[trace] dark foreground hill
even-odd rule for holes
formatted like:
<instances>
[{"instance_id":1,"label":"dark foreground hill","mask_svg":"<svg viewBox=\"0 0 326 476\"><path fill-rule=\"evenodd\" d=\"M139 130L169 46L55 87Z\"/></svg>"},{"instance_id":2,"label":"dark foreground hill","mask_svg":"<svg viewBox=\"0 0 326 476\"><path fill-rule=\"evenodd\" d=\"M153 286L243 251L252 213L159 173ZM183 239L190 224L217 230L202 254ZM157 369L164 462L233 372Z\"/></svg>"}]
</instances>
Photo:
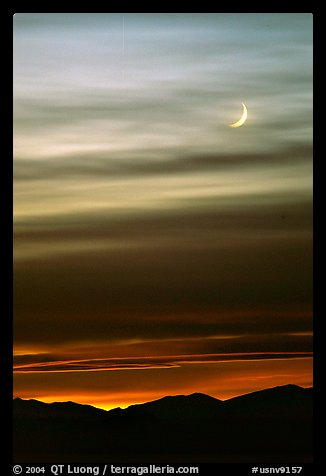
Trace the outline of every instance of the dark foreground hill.
<instances>
[{"instance_id":1,"label":"dark foreground hill","mask_svg":"<svg viewBox=\"0 0 326 476\"><path fill-rule=\"evenodd\" d=\"M286 385L252 393L224 401L199 393L186 396L165 397L157 401L131 406L125 410L117 409L106 411L71 402L47 404L34 400L14 399L14 462L59 462L147 463L163 463L250 462L257 463L261 462L298 464L312 461L312 389L306 389L293 385Z\"/></svg>"}]
</instances>

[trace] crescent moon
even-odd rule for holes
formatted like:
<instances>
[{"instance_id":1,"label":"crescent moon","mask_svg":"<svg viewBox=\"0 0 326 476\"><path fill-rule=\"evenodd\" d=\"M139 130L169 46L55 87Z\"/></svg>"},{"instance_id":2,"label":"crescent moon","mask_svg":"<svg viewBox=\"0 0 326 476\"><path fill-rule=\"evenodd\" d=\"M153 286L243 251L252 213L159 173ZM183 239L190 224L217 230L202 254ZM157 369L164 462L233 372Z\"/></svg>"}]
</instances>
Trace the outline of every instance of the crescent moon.
<instances>
[{"instance_id":1,"label":"crescent moon","mask_svg":"<svg viewBox=\"0 0 326 476\"><path fill-rule=\"evenodd\" d=\"M245 122L247 118L247 109L244 103L242 103L243 108L243 112L241 118L236 122L232 124L229 124L229 127L236 128L242 126Z\"/></svg>"}]
</instances>

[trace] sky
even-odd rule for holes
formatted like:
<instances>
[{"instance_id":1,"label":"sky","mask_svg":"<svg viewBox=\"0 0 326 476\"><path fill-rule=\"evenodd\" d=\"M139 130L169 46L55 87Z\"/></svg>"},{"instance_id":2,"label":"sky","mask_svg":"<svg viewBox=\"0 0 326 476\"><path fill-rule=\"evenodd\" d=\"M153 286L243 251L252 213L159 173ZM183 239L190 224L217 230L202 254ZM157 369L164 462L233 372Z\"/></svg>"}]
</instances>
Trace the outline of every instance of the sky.
<instances>
[{"instance_id":1,"label":"sky","mask_svg":"<svg viewBox=\"0 0 326 476\"><path fill-rule=\"evenodd\" d=\"M312 17L310 13L254 14L44 13L16 13L13 18L14 41L14 395L48 402L72 400L108 409L153 400L164 396L200 392L224 399L263 388L290 383L312 387ZM247 122L240 128L227 127L242 116L242 101L248 108Z\"/></svg>"}]
</instances>

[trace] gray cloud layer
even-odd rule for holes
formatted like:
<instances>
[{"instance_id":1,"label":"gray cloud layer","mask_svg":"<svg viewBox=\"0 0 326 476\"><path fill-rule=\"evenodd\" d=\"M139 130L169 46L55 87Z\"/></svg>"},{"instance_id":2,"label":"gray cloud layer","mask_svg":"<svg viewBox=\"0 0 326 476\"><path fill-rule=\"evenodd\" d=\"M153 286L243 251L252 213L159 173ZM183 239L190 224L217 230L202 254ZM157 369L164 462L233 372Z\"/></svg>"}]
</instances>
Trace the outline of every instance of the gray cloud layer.
<instances>
[{"instance_id":1,"label":"gray cloud layer","mask_svg":"<svg viewBox=\"0 0 326 476\"><path fill-rule=\"evenodd\" d=\"M126 14L123 51L121 15L19 14L14 18L14 120L15 266L14 273L15 340L19 345L114 341L133 338L181 338L230 333L246 335L246 352L258 348L259 335L310 331L312 290L312 147L311 142L312 94L311 19L309 15L156 15ZM237 131L226 126L241 114L241 101L247 103L249 114L247 124ZM308 345L298 338L287 342L292 351L308 351ZM274 339L263 351L284 351Z\"/></svg>"},{"instance_id":2,"label":"gray cloud layer","mask_svg":"<svg viewBox=\"0 0 326 476\"><path fill-rule=\"evenodd\" d=\"M188 156L180 156L161 159L144 159L123 157L112 160L105 156L105 152L94 152L90 154L82 154L54 158L50 161L15 159L14 170L15 181L40 180L68 180L72 178L85 177L91 179L106 176L108 180L116 178L184 174L207 172L219 172L219 170L234 170L234 168L242 169L259 167L267 170L277 167L297 167L306 165L307 171L311 168L312 147L308 144L300 146L293 146L273 152L262 152L230 154L207 154Z\"/></svg>"}]
</instances>

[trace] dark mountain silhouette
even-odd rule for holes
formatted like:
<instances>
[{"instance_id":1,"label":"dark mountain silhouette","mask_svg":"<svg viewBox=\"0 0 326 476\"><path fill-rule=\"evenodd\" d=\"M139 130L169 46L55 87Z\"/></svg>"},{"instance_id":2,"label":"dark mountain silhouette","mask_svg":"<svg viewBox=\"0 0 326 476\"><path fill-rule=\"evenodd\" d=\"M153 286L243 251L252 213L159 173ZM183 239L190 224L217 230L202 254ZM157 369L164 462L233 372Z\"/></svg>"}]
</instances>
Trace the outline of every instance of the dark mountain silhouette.
<instances>
[{"instance_id":1,"label":"dark mountain silhouette","mask_svg":"<svg viewBox=\"0 0 326 476\"><path fill-rule=\"evenodd\" d=\"M308 417L312 417L312 399L313 397L312 388L305 389L295 385L285 385L251 393L233 398L227 401L227 410L229 414L238 417L252 418L260 416L268 418L278 418L282 417L289 418L303 417L302 411Z\"/></svg>"},{"instance_id":2,"label":"dark mountain silhouette","mask_svg":"<svg viewBox=\"0 0 326 476\"><path fill-rule=\"evenodd\" d=\"M312 461L312 389L305 389L291 384L251 393L224 401L199 393L188 395L170 396L140 405L133 405L123 410L119 408L109 411L98 409L88 405L81 405L71 402L46 404L35 400L23 400L18 398L14 400L14 455L17 462L94 462L168 463L213 462L248 462L295 463Z\"/></svg>"},{"instance_id":3,"label":"dark mountain silhouette","mask_svg":"<svg viewBox=\"0 0 326 476\"><path fill-rule=\"evenodd\" d=\"M72 402L71 401L59 403L52 403L48 404L35 400L24 400L17 397L14 401L14 418L28 418L43 419L41 418L54 419L60 418L69 419L77 419L88 420L99 419L106 416L107 412L89 405L83 405Z\"/></svg>"},{"instance_id":4,"label":"dark mountain silhouette","mask_svg":"<svg viewBox=\"0 0 326 476\"><path fill-rule=\"evenodd\" d=\"M160 419L193 419L210 418L217 415L220 411L223 402L222 401L207 395L199 393L195 393L188 396L183 395L173 396L168 396L161 399L143 404L133 405L124 410L125 414L129 416L134 415L145 417L151 416Z\"/></svg>"}]
</instances>

